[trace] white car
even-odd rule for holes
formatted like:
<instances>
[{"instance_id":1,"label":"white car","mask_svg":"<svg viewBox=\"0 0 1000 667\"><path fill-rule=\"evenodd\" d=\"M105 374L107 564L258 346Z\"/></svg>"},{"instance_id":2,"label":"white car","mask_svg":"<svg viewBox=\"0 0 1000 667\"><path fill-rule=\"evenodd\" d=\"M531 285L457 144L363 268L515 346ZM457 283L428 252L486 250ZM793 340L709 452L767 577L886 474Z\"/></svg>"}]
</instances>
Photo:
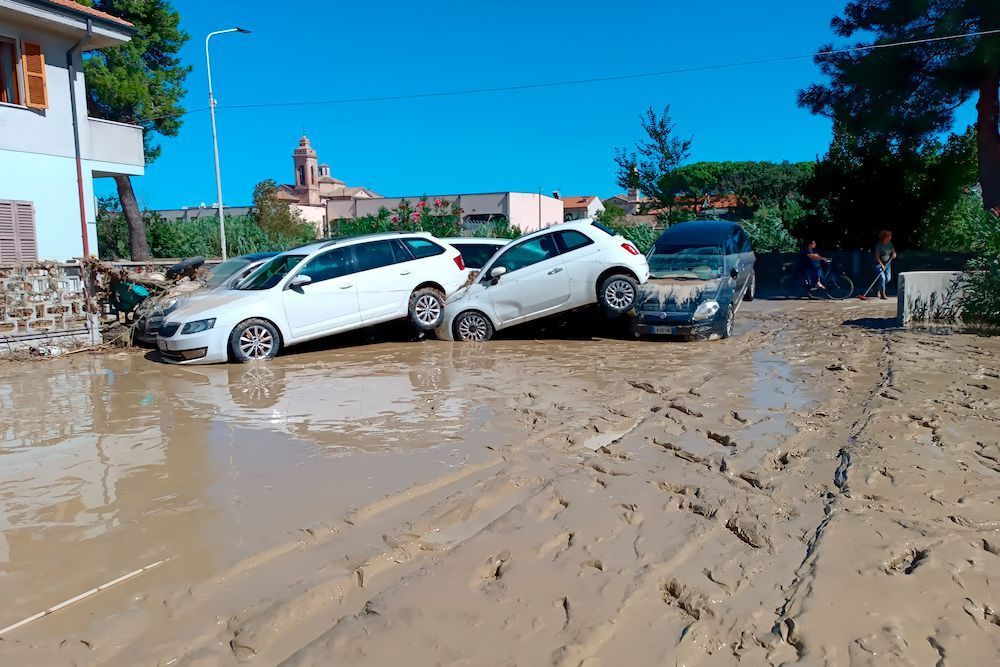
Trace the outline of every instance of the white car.
<instances>
[{"instance_id":1,"label":"white car","mask_svg":"<svg viewBox=\"0 0 1000 667\"><path fill-rule=\"evenodd\" d=\"M490 339L496 331L543 317L598 303L611 313L620 314L632 310L636 302L639 286L649 279L649 269L645 257L631 242L598 223L586 219L556 225L524 236L512 242L490 260L468 288L458 293L447 302L442 323L437 332L439 337L450 340L483 341Z\"/></svg>"},{"instance_id":2,"label":"white car","mask_svg":"<svg viewBox=\"0 0 1000 667\"><path fill-rule=\"evenodd\" d=\"M273 358L283 347L408 316L419 329L430 331L441 324L445 300L466 282L466 273L460 252L421 231L364 236L316 243L281 253L244 280L232 291L214 292L172 311L158 332L157 346L164 360L175 363L246 362Z\"/></svg>"},{"instance_id":3,"label":"white car","mask_svg":"<svg viewBox=\"0 0 1000 667\"><path fill-rule=\"evenodd\" d=\"M509 243L509 239L502 239L482 237L456 237L440 239L458 250L462 254L464 263L468 270L480 270L493 255Z\"/></svg>"}]
</instances>

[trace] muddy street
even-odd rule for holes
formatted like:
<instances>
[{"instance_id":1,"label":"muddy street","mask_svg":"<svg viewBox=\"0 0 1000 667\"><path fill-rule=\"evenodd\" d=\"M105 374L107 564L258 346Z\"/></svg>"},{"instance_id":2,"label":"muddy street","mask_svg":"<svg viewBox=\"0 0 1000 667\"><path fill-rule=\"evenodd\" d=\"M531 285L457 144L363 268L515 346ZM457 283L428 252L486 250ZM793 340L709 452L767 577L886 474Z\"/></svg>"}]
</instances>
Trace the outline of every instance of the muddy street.
<instances>
[{"instance_id":1,"label":"muddy street","mask_svg":"<svg viewBox=\"0 0 1000 667\"><path fill-rule=\"evenodd\" d=\"M735 338L707 343L514 337L478 345L428 341L310 349L257 365L173 367L132 352L0 366L0 596L2 628L147 565L156 566L0 637L0 664L79 665L580 664L775 665L991 664L1000 648L1000 339L892 329L895 304L757 301L741 310Z\"/></svg>"}]
</instances>

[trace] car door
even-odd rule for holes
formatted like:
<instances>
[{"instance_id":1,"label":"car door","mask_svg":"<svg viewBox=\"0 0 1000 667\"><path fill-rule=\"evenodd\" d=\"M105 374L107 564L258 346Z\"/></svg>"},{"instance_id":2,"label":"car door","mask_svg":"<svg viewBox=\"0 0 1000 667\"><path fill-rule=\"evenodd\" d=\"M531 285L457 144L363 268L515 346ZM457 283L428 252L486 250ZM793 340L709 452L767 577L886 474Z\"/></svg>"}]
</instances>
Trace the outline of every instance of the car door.
<instances>
[{"instance_id":1,"label":"car door","mask_svg":"<svg viewBox=\"0 0 1000 667\"><path fill-rule=\"evenodd\" d=\"M297 276L306 275L312 279L310 283L297 287L286 286L282 293L283 303L292 337L296 339L332 333L349 328L361 322L357 287L355 283L355 265L351 247L338 247L324 252L307 261L292 277L287 285Z\"/></svg>"},{"instance_id":2,"label":"car door","mask_svg":"<svg viewBox=\"0 0 1000 667\"><path fill-rule=\"evenodd\" d=\"M595 287L597 279L604 268L601 257L601 247L591 238L578 230L564 230L555 233L558 247L570 282L572 307L585 305L594 301L596 293Z\"/></svg>"},{"instance_id":3,"label":"car door","mask_svg":"<svg viewBox=\"0 0 1000 667\"><path fill-rule=\"evenodd\" d=\"M743 228L736 227L734 237L734 260L738 275L736 289L736 293L741 299L753 268L752 253L748 252L749 246L749 242Z\"/></svg>"},{"instance_id":4,"label":"car door","mask_svg":"<svg viewBox=\"0 0 1000 667\"><path fill-rule=\"evenodd\" d=\"M570 299L570 281L553 233L549 233L514 243L506 249L487 267L483 281L488 285L487 292L499 321L504 325L558 311ZM501 266L507 269L506 273L494 282L490 277L490 271Z\"/></svg>"},{"instance_id":5,"label":"car door","mask_svg":"<svg viewBox=\"0 0 1000 667\"><path fill-rule=\"evenodd\" d=\"M397 316L402 317L406 312L406 301L410 292L412 266L408 266L405 262L411 259L399 242L392 239L381 239L352 246L357 268L356 281L361 316L362 320L372 320L387 319Z\"/></svg>"}]
</instances>

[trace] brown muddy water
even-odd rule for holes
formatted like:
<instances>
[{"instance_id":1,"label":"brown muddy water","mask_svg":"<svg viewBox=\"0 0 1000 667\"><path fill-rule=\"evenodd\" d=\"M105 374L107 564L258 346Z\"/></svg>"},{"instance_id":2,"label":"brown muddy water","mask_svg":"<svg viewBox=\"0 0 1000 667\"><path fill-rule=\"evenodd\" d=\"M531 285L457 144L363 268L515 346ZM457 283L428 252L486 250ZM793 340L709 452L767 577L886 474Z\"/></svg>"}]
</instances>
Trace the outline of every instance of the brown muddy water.
<instances>
[{"instance_id":1,"label":"brown muddy water","mask_svg":"<svg viewBox=\"0 0 1000 667\"><path fill-rule=\"evenodd\" d=\"M736 338L706 344L623 340L507 339L480 345L390 342L288 354L263 365L172 368L136 352L0 366L0 628L152 563L163 564L0 637L0 664L162 665L489 664L931 664L944 656L958 664L987 664L1000 647L999 453L995 418L1000 374L996 340L891 330L886 304L756 303L740 312Z\"/></svg>"}]
</instances>

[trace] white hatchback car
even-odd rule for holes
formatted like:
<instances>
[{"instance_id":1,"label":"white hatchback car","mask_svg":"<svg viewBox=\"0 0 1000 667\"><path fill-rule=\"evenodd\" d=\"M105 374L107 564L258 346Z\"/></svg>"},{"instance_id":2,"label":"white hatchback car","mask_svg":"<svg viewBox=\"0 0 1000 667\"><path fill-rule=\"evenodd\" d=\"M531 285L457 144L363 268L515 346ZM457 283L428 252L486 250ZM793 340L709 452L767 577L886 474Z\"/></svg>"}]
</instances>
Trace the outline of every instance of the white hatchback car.
<instances>
[{"instance_id":1,"label":"white hatchback car","mask_svg":"<svg viewBox=\"0 0 1000 667\"><path fill-rule=\"evenodd\" d=\"M430 331L441 324L445 300L464 284L467 276L460 252L421 231L373 235L314 243L280 254L243 281L234 290L212 293L172 311L160 329L156 345L165 360L175 363L210 363L231 360L246 362L273 358L283 347L408 316L418 328Z\"/></svg>"},{"instance_id":2,"label":"white hatchback car","mask_svg":"<svg viewBox=\"0 0 1000 667\"><path fill-rule=\"evenodd\" d=\"M630 311L635 305L639 286L649 279L649 269L645 257L630 241L598 223L586 219L556 225L527 235L513 241L489 261L468 288L459 292L447 302L443 321L437 332L439 337L451 340L482 341L490 339L496 331L543 317L598 303L611 313L620 314Z\"/></svg>"}]
</instances>

